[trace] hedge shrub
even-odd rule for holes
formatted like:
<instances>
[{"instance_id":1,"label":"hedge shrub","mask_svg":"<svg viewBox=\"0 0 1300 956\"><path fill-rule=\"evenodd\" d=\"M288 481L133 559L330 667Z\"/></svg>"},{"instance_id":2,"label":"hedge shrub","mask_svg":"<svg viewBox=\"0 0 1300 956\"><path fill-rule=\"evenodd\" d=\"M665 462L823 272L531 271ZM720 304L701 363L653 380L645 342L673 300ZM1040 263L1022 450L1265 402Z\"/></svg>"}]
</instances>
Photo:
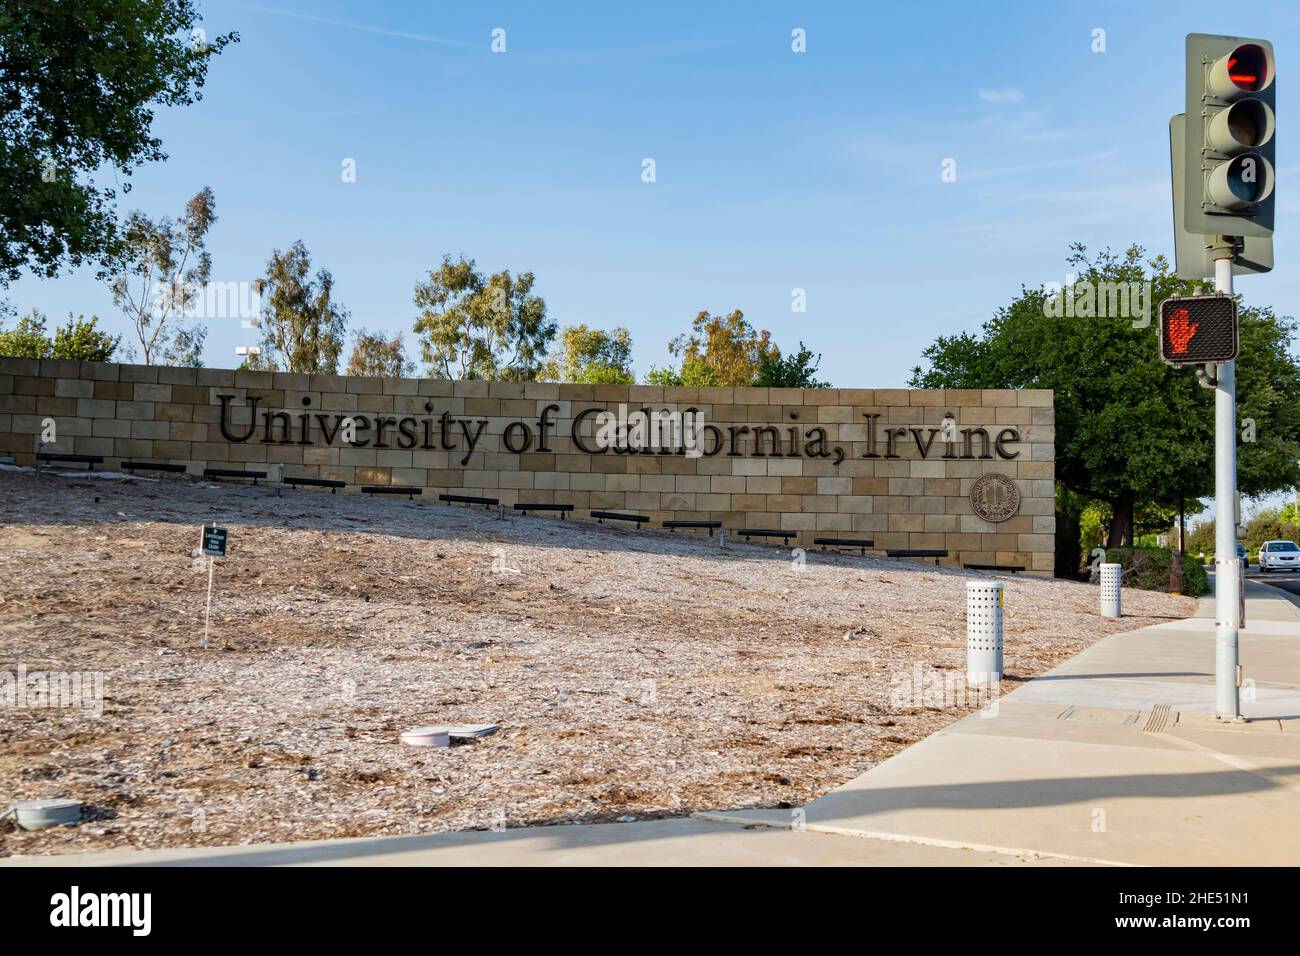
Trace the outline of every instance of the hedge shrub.
<instances>
[{"instance_id":1,"label":"hedge shrub","mask_svg":"<svg viewBox=\"0 0 1300 956\"><path fill-rule=\"evenodd\" d=\"M1110 548L1106 550L1106 562L1122 564L1124 585L1146 590L1169 591L1170 571L1173 553L1172 549L1138 547L1134 548ZM1203 566L1192 556L1184 555L1182 594L1193 597L1198 597L1209 593L1208 577Z\"/></svg>"}]
</instances>

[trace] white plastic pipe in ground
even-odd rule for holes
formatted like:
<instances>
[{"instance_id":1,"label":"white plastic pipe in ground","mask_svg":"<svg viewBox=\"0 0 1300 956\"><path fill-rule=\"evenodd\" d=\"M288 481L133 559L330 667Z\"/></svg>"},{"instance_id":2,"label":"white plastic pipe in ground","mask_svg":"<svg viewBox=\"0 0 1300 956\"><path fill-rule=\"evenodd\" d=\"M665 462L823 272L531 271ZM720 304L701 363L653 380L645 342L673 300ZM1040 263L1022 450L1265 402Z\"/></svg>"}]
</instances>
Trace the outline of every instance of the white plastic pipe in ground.
<instances>
[{"instance_id":1,"label":"white plastic pipe in ground","mask_svg":"<svg viewBox=\"0 0 1300 956\"><path fill-rule=\"evenodd\" d=\"M966 586L967 606L967 685L995 684L1000 681L1003 671L1003 621L1004 587L1002 582L982 581L969 581Z\"/></svg>"},{"instance_id":2,"label":"white plastic pipe in ground","mask_svg":"<svg viewBox=\"0 0 1300 956\"><path fill-rule=\"evenodd\" d=\"M1122 594L1122 565L1118 563L1101 563L1100 568L1100 616L1111 618L1120 618L1122 614L1121 604Z\"/></svg>"}]
</instances>

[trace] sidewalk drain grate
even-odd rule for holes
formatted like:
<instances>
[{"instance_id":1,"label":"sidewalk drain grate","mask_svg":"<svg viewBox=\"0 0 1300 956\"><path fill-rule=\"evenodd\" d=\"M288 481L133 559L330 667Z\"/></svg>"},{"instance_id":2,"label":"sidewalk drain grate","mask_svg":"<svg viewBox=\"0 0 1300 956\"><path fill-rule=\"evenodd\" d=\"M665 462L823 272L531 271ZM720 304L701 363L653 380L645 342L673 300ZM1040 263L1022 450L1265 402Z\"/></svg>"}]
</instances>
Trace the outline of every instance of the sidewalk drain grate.
<instances>
[{"instance_id":1,"label":"sidewalk drain grate","mask_svg":"<svg viewBox=\"0 0 1300 956\"><path fill-rule=\"evenodd\" d=\"M1132 725L1137 723L1141 715L1140 711L1124 711L1107 709L1070 706L1058 716L1057 720L1067 720L1109 724Z\"/></svg>"},{"instance_id":2,"label":"sidewalk drain grate","mask_svg":"<svg viewBox=\"0 0 1300 956\"><path fill-rule=\"evenodd\" d=\"M1171 710L1171 704L1158 704L1153 707L1143 730L1148 733L1161 733L1165 731L1169 722Z\"/></svg>"}]
</instances>

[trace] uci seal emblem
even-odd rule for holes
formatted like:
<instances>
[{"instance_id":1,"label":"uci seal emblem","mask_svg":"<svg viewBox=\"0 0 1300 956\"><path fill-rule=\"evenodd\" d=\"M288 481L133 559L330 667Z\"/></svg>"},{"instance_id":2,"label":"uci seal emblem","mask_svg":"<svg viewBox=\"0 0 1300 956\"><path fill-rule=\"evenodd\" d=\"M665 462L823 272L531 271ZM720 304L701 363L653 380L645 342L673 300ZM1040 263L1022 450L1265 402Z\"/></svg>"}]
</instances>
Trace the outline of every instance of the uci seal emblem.
<instances>
[{"instance_id":1,"label":"uci seal emblem","mask_svg":"<svg viewBox=\"0 0 1300 956\"><path fill-rule=\"evenodd\" d=\"M992 522L1000 522L1011 518L1018 510L1020 502L1020 493L1014 481L1005 475L990 473L982 476L975 481L969 496L975 513L983 519Z\"/></svg>"}]
</instances>

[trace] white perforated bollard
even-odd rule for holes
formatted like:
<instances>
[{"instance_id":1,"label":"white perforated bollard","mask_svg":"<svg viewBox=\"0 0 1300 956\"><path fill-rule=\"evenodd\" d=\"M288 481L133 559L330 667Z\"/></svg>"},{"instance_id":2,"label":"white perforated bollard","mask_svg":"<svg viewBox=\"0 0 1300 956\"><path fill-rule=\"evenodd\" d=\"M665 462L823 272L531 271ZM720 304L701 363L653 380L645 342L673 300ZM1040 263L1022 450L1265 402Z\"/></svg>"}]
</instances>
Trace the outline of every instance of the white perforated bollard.
<instances>
[{"instance_id":1,"label":"white perforated bollard","mask_svg":"<svg viewBox=\"0 0 1300 956\"><path fill-rule=\"evenodd\" d=\"M988 581L969 581L966 586L967 600L967 684L974 685L1000 682L1003 670L1003 583Z\"/></svg>"},{"instance_id":2,"label":"white perforated bollard","mask_svg":"<svg viewBox=\"0 0 1300 956\"><path fill-rule=\"evenodd\" d=\"M1100 613L1102 617L1121 618L1121 579L1122 565L1118 563L1101 563L1100 568Z\"/></svg>"}]
</instances>

